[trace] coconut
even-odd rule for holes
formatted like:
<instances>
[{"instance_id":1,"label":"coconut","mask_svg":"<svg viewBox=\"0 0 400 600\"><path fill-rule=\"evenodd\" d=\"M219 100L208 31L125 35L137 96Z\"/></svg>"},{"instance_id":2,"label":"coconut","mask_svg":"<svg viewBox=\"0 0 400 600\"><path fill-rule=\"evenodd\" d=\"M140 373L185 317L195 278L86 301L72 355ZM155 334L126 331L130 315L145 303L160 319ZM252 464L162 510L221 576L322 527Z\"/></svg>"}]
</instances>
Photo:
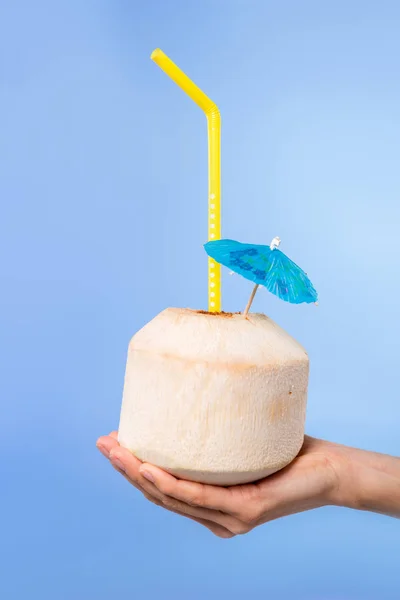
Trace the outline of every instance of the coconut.
<instances>
[{"instance_id":1,"label":"coconut","mask_svg":"<svg viewBox=\"0 0 400 600\"><path fill-rule=\"evenodd\" d=\"M300 344L264 314L249 314L247 318L240 314L214 313L169 307L141 329L132 339L129 346L119 429L119 443L142 461L156 465L182 479L224 486L256 481L282 469L296 457L303 443L309 368L308 355Z\"/></svg>"}]
</instances>

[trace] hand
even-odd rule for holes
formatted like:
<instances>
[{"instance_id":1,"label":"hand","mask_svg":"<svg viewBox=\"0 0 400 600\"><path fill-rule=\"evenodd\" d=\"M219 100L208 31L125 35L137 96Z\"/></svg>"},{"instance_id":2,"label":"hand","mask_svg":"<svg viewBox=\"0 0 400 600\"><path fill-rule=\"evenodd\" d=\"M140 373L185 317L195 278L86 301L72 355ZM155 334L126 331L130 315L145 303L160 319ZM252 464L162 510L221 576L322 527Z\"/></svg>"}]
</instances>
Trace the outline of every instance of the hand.
<instances>
[{"instance_id":1,"label":"hand","mask_svg":"<svg viewBox=\"0 0 400 600\"><path fill-rule=\"evenodd\" d=\"M119 446L116 433L99 438L97 446L119 472L150 501L171 511L187 517L205 526L219 537L228 538L248 532L260 524L285 516L330 504L346 505L351 479L348 466L349 462L345 447L306 436L301 452L289 466L275 474L255 483L224 488L180 480L158 468L140 461L127 450Z\"/></svg>"}]
</instances>

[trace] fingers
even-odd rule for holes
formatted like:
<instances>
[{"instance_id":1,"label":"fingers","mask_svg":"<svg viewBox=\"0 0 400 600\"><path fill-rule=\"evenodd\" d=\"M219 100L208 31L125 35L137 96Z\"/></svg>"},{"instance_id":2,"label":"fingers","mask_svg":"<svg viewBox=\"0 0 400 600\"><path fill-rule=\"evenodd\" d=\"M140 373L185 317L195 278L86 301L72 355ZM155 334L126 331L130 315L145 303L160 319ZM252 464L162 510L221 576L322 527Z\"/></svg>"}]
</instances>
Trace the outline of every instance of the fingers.
<instances>
[{"instance_id":1,"label":"fingers","mask_svg":"<svg viewBox=\"0 0 400 600\"><path fill-rule=\"evenodd\" d=\"M129 465L130 478L125 468L125 460L123 464L118 460L118 456L113 455L113 450L120 447L117 440L117 432L113 432L108 436L103 436L98 439L96 444L98 448L106 458L110 459L111 464L119 471L128 482L145 496L151 502L167 510L188 518L204 526L218 537L226 539L234 537L233 533L221 525L200 517L194 516L168 506L162 494L156 487L141 476L139 470L141 463L138 459L129 453L132 458ZM145 486L144 488L140 484L140 480Z\"/></svg>"},{"instance_id":2,"label":"fingers","mask_svg":"<svg viewBox=\"0 0 400 600\"><path fill-rule=\"evenodd\" d=\"M110 454L110 459L113 465L119 470L125 472L126 476L163 506L168 509L186 516L208 521L220 526L235 534L247 532L246 527L236 518L222 512L196 504L197 498L193 496L190 497L190 503L186 500L181 500L173 494L169 495L165 490L173 491L172 487L163 485L162 483L157 485L148 479L144 477L141 467L142 463L127 450L123 448L119 447L113 449ZM155 469L167 477L171 477L175 481L179 481L159 469ZM146 465L146 473L155 468Z\"/></svg>"},{"instance_id":3,"label":"fingers","mask_svg":"<svg viewBox=\"0 0 400 600\"><path fill-rule=\"evenodd\" d=\"M216 486L206 485L177 479L171 475L152 465L146 463L140 466L140 473L150 481L165 495L185 505L196 507L198 512L202 508L213 514L213 519L222 524L236 534L247 533L258 524L262 515L262 503L259 485L251 484L224 488ZM218 517L223 513L223 520Z\"/></svg>"},{"instance_id":4,"label":"fingers","mask_svg":"<svg viewBox=\"0 0 400 600\"><path fill-rule=\"evenodd\" d=\"M110 453L112 449L119 446L117 439L117 432L113 432L108 436L102 436L97 440L96 445L100 452L107 458L109 458Z\"/></svg>"},{"instance_id":5,"label":"fingers","mask_svg":"<svg viewBox=\"0 0 400 600\"><path fill-rule=\"evenodd\" d=\"M219 537L230 538L239 533L246 533L251 529L235 517L220 510L212 508L213 505L224 506L223 499L218 502L219 494L214 492L220 490L229 497L229 489L219 488L178 480L163 471L147 464L145 471L148 476L153 469L167 478L172 478L169 482L159 482L159 487L141 473L142 462L125 448L121 448L118 442L118 434L115 430L107 436L103 436L98 439L96 444L101 453L109 459L114 468L122 474L126 480L143 494L149 500L155 504L175 513L186 517L202 525ZM176 490L171 486L171 482L179 484ZM171 495L167 494L164 490L171 490Z\"/></svg>"},{"instance_id":6,"label":"fingers","mask_svg":"<svg viewBox=\"0 0 400 600\"><path fill-rule=\"evenodd\" d=\"M180 511L169 508L159 500L145 491L146 490L141 489L142 492L146 499L156 505L165 509L169 512L171 512L187 518L205 527L209 530L215 535L221 538L228 539L234 537L234 534L224 527L213 522L208 520L192 516L184 513ZM140 490L139 486L134 486L139 488Z\"/></svg>"},{"instance_id":7,"label":"fingers","mask_svg":"<svg viewBox=\"0 0 400 600\"><path fill-rule=\"evenodd\" d=\"M237 507L237 496L231 491L235 488L226 488L202 484L178 479L171 475L152 465L146 463L141 466L140 471L143 476L154 484L163 493L189 505L203 507L217 511L221 511L228 514L235 514Z\"/></svg>"},{"instance_id":8,"label":"fingers","mask_svg":"<svg viewBox=\"0 0 400 600\"><path fill-rule=\"evenodd\" d=\"M117 432L113 432L108 436L102 436L97 442L97 446L107 458L111 458L113 464L121 471L125 470L132 480L143 479L154 484L153 489L157 489L164 495L172 497L188 505L202 507L231 514L235 513L235 498L232 494L231 489L180 480L154 466L142 463L127 450L119 446L117 439ZM119 450L110 457L110 453L118 448Z\"/></svg>"}]
</instances>

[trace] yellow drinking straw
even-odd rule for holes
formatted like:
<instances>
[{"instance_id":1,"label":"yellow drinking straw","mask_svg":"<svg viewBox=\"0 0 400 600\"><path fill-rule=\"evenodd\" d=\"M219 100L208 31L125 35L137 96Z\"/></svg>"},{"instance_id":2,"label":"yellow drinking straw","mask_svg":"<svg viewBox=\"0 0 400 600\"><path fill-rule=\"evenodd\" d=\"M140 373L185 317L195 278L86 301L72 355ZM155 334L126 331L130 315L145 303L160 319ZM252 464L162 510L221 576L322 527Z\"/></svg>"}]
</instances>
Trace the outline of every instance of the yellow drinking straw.
<instances>
[{"instance_id":1,"label":"yellow drinking straw","mask_svg":"<svg viewBox=\"0 0 400 600\"><path fill-rule=\"evenodd\" d=\"M168 57L159 49L155 49L151 55L151 59L203 110L207 118L208 132L208 156L209 178L208 223L208 239L213 241L221 238L221 185L220 162L220 112L215 103L202 92L198 86ZM210 312L221 312L221 266L209 257L208 264L208 308Z\"/></svg>"}]
</instances>

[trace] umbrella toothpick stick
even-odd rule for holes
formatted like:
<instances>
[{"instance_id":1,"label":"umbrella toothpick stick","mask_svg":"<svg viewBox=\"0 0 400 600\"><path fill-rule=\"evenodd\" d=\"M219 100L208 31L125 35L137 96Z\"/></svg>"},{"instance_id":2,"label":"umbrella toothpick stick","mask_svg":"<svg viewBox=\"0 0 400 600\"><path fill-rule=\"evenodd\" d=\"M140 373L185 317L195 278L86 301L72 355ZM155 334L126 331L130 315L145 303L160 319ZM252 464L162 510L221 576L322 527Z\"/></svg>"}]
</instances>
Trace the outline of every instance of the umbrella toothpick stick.
<instances>
[{"instance_id":1,"label":"umbrella toothpick stick","mask_svg":"<svg viewBox=\"0 0 400 600\"><path fill-rule=\"evenodd\" d=\"M256 284L253 289L250 297L246 307L243 313L243 314L246 318L248 314L254 299L256 293L259 286L259 284Z\"/></svg>"},{"instance_id":2,"label":"umbrella toothpick stick","mask_svg":"<svg viewBox=\"0 0 400 600\"><path fill-rule=\"evenodd\" d=\"M253 302L255 295L260 284L256 284L252 291L252 292L247 305L243 314L246 318ZM272 241L270 245L270 247L271 251L272 251L276 249L280 246L281 241L279 237L275 237Z\"/></svg>"},{"instance_id":3,"label":"umbrella toothpick stick","mask_svg":"<svg viewBox=\"0 0 400 600\"><path fill-rule=\"evenodd\" d=\"M159 49L155 49L150 58L205 112L208 128L208 161L209 173L208 208L208 237L210 241L219 240L221 236L221 184L220 161L220 111L214 102L167 56ZM221 312L221 267L215 260L208 258L208 304L209 312Z\"/></svg>"}]
</instances>

